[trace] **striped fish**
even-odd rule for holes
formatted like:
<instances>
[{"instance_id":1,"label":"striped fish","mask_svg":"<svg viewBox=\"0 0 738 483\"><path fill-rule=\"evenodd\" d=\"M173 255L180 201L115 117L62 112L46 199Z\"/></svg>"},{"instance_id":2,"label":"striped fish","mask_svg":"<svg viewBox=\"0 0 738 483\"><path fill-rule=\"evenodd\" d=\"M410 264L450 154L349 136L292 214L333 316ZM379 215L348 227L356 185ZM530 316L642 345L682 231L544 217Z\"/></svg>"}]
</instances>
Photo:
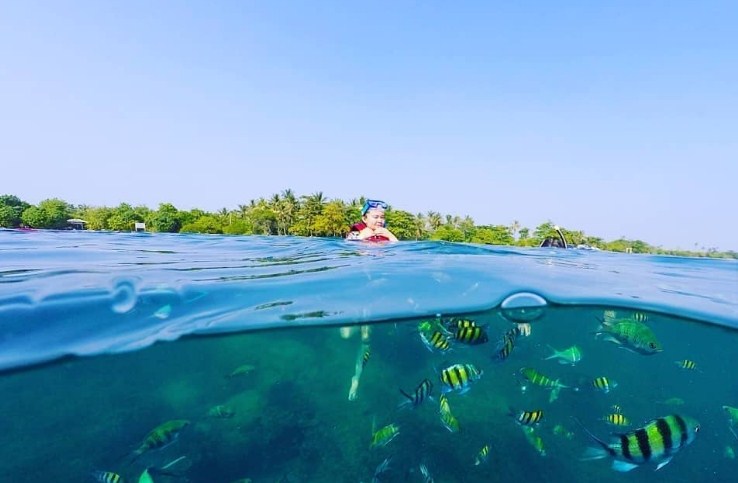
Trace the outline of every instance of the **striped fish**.
<instances>
[{"instance_id":1,"label":"striped fish","mask_svg":"<svg viewBox=\"0 0 738 483\"><path fill-rule=\"evenodd\" d=\"M443 387L443 392L458 391L462 394L468 390L472 382L477 381L482 375L482 371L472 364L454 364L442 370L440 377Z\"/></svg>"},{"instance_id":2,"label":"striped fish","mask_svg":"<svg viewBox=\"0 0 738 483\"><path fill-rule=\"evenodd\" d=\"M615 412L607 415L602 419L606 422L614 426L629 426L630 423L629 419L619 412Z\"/></svg>"},{"instance_id":3,"label":"striped fish","mask_svg":"<svg viewBox=\"0 0 738 483\"><path fill-rule=\"evenodd\" d=\"M427 399L431 398L433 386L432 382L426 378L419 384L412 395L409 394L400 389L400 392L409 400L404 402L399 406L404 406L409 404L413 406L413 407L417 407L421 404Z\"/></svg>"},{"instance_id":4,"label":"striped fish","mask_svg":"<svg viewBox=\"0 0 738 483\"><path fill-rule=\"evenodd\" d=\"M442 352L447 352L450 348L450 342L449 337L442 332L437 330L435 331L428 331L420 332L420 337L424 344L431 352L436 349Z\"/></svg>"},{"instance_id":5,"label":"striped fish","mask_svg":"<svg viewBox=\"0 0 738 483\"><path fill-rule=\"evenodd\" d=\"M400 431L398 426L394 424L390 424L386 426L381 428L373 433L370 448L381 447L387 445L391 441L398 435Z\"/></svg>"},{"instance_id":6,"label":"striped fish","mask_svg":"<svg viewBox=\"0 0 738 483\"><path fill-rule=\"evenodd\" d=\"M481 448L476 457L475 462L475 466L479 465L487 461L487 460L489 456L490 448L489 444L487 444Z\"/></svg>"},{"instance_id":7,"label":"striped fish","mask_svg":"<svg viewBox=\"0 0 738 483\"><path fill-rule=\"evenodd\" d=\"M520 369L519 373L527 380L533 384L543 387L550 388L564 388L568 387L562 384L559 379L554 380L532 368L526 367Z\"/></svg>"},{"instance_id":8,"label":"striped fish","mask_svg":"<svg viewBox=\"0 0 738 483\"><path fill-rule=\"evenodd\" d=\"M495 351L495 355L494 359L498 361L503 361L508 358L515 346L515 342L517 337L521 332L520 328L517 326L512 328L505 333L500 341L498 341Z\"/></svg>"},{"instance_id":9,"label":"striped fish","mask_svg":"<svg viewBox=\"0 0 738 483\"><path fill-rule=\"evenodd\" d=\"M606 377L602 376L601 377L597 377L593 379L591 384L594 388L603 392L607 393L612 389L617 387L617 382Z\"/></svg>"},{"instance_id":10,"label":"striped fish","mask_svg":"<svg viewBox=\"0 0 738 483\"><path fill-rule=\"evenodd\" d=\"M696 363L691 360L686 359L679 361L675 361L675 364L680 367L684 369L691 370L695 370L696 368Z\"/></svg>"},{"instance_id":11,"label":"striped fish","mask_svg":"<svg viewBox=\"0 0 738 483\"><path fill-rule=\"evenodd\" d=\"M441 394L439 398L439 408L440 418L442 423L450 432L454 433L460 431L460 426L458 420L453 416L448 400L447 396L445 394Z\"/></svg>"},{"instance_id":12,"label":"striped fish","mask_svg":"<svg viewBox=\"0 0 738 483\"><path fill-rule=\"evenodd\" d=\"M107 471L93 471L91 474L92 478L97 482L102 483L121 483L124 481L119 474L113 472Z\"/></svg>"},{"instance_id":13,"label":"striped fish","mask_svg":"<svg viewBox=\"0 0 738 483\"><path fill-rule=\"evenodd\" d=\"M544 414L543 410L524 411L516 411L513 409L511 409L510 413L516 420L520 425L528 426L538 424L542 419Z\"/></svg>"},{"instance_id":14,"label":"striped fish","mask_svg":"<svg viewBox=\"0 0 738 483\"><path fill-rule=\"evenodd\" d=\"M612 467L615 471L627 472L642 464L651 463L657 464L657 470L669 463L675 454L694 440L700 428L699 423L691 417L674 414L652 420L643 427L620 435L610 444L606 443L598 438L582 425L587 434L601 446L596 448L589 448L582 459L587 460L598 459L610 456L614 459Z\"/></svg>"},{"instance_id":15,"label":"striped fish","mask_svg":"<svg viewBox=\"0 0 738 483\"><path fill-rule=\"evenodd\" d=\"M471 327L477 327L476 321L469 319L456 319L452 318L447 320L442 323L448 330L452 331L456 329Z\"/></svg>"},{"instance_id":16,"label":"striped fish","mask_svg":"<svg viewBox=\"0 0 738 483\"><path fill-rule=\"evenodd\" d=\"M368 362L371 356L371 349L369 345L366 345L366 347L362 354L361 359L361 364L362 368L364 368Z\"/></svg>"},{"instance_id":17,"label":"striped fish","mask_svg":"<svg viewBox=\"0 0 738 483\"><path fill-rule=\"evenodd\" d=\"M642 312L634 312L631 317L635 321L643 323L648 321L648 316L646 313Z\"/></svg>"},{"instance_id":18,"label":"striped fish","mask_svg":"<svg viewBox=\"0 0 738 483\"><path fill-rule=\"evenodd\" d=\"M459 327L456 331L454 335L455 340L461 343L469 345L479 345L488 342L488 338L486 332L482 327L476 326L468 326L466 327Z\"/></svg>"},{"instance_id":19,"label":"striped fish","mask_svg":"<svg viewBox=\"0 0 738 483\"><path fill-rule=\"evenodd\" d=\"M129 463L148 451L162 448L170 444L175 441L184 428L190 425L190 420L172 420L161 424L148 433L140 444L137 449L132 452L129 456L130 460Z\"/></svg>"}]
</instances>

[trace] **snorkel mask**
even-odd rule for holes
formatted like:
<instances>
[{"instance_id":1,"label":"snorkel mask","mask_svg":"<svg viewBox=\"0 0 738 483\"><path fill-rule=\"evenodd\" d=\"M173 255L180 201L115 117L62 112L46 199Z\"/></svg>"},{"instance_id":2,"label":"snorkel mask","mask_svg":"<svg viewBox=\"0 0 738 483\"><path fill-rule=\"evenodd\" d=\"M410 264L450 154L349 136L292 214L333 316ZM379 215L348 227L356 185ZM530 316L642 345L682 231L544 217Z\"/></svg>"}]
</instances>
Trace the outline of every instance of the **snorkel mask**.
<instances>
[{"instance_id":1,"label":"snorkel mask","mask_svg":"<svg viewBox=\"0 0 738 483\"><path fill-rule=\"evenodd\" d=\"M366 200L361 210L361 216L365 215L369 209L376 208L380 208L386 210L388 207L387 203L379 200Z\"/></svg>"}]
</instances>

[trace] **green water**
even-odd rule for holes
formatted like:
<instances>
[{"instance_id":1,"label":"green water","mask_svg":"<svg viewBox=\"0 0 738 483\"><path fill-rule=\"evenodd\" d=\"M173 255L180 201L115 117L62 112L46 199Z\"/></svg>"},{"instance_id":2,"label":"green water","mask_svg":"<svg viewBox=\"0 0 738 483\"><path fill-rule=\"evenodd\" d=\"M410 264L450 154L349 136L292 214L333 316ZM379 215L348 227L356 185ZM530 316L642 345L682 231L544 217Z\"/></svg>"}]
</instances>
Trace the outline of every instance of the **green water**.
<instances>
[{"instance_id":1,"label":"green water","mask_svg":"<svg viewBox=\"0 0 738 483\"><path fill-rule=\"evenodd\" d=\"M390 470L380 476L383 482L422 481L418 466L423 462L438 482L511 481L587 482L592 481L729 481L738 469L738 461L723 455L728 445L738 452L738 441L729 431L722 405L738 406L738 384L733 373L738 354L737 332L649 313L648 323L664 347L664 352L645 357L593 336L603 309L557 307L532 324L532 335L518 338L511 356L501 362L492 361L496 342L513 325L494 312L468 315L486 326L491 341L478 346L456 346L446 353L429 352L419 339L416 320L372 325L368 342L372 353L362 373L356 400L349 401L348 392L361 342L359 331L344 339L336 327L254 332L223 337L186 339L120 355L70 360L0 376L0 478L2 482L31 481L77 482L94 481L89 475L92 470L115 471L134 482L146 467L161 467L183 455L176 476L155 476L155 482L230 482L245 477L257 482L369 482L378 463L391 455ZM620 431L600 421L616 403L636 428L653 418L673 413L686 414L700 420L701 429L695 442L680 451L669 465L656 472L647 464L625 475L610 470L611 460L579 461L581 455L593 442L571 417L576 416L591 432L608 441L610 433ZM462 431L449 433L439 421L438 402L441 386L437 371L453 363L472 363L485 372L466 394L450 393L448 399ZM145 453L131 463L127 457L151 429L173 418L192 421L171 445ZM546 457L538 454L509 413L510 408L545 411L545 418L536 429L545 444ZM558 399L549 403L549 390L529 385L523 393L517 372L526 365L581 390L563 389ZM425 377L434 382L433 399L415 408L397 409L403 398L398 389L411 392ZM577 344L584 357L575 367L544 359L551 353L548 345L561 349ZM376 428L392 423L398 424L401 433L386 446L370 449L373 423ZM619 384L608 395L594 391L588 383L596 376L606 376ZM235 412L231 418L208 416L215 405L226 405ZM487 442L491 448L488 462L474 466L476 454ZM697 370L684 370L674 362L685 359L696 361ZM557 423L574 433L570 439L552 432ZM245 373L228 377L236 368L246 365Z\"/></svg>"}]
</instances>

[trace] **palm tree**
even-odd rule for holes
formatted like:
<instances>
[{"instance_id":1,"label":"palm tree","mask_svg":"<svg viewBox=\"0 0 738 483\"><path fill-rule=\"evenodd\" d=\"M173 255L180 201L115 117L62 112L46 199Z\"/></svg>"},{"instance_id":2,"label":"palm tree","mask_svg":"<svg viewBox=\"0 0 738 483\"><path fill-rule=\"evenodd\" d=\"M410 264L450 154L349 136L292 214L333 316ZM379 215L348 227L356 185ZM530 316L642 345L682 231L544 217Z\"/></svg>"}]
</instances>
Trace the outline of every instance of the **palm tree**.
<instances>
[{"instance_id":1,"label":"palm tree","mask_svg":"<svg viewBox=\"0 0 738 483\"><path fill-rule=\"evenodd\" d=\"M442 224L442 217L440 213L433 211L429 211L427 214L427 219L428 225L431 231L437 230Z\"/></svg>"}]
</instances>

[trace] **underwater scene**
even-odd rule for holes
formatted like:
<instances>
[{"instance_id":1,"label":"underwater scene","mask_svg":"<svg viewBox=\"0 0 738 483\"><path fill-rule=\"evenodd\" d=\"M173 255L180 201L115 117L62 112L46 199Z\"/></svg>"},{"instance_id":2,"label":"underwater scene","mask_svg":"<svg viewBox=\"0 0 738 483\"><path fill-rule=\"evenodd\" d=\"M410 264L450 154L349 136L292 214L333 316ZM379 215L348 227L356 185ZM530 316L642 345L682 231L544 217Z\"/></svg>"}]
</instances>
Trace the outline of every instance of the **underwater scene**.
<instances>
[{"instance_id":1,"label":"underwater scene","mask_svg":"<svg viewBox=\"0 0 738 483\"><path fill-rule=\"evenodd\" d=\"M327 482L624 481L730 481L738 468L738 385L734 369L738 356L738 265L730 261L645 257L553 249L515 249L422 242L368 248L342 241L283 238L46 233L21 234L0 231L0 430L0 481L111 482Z\"/></svg>"}]
</instances>

